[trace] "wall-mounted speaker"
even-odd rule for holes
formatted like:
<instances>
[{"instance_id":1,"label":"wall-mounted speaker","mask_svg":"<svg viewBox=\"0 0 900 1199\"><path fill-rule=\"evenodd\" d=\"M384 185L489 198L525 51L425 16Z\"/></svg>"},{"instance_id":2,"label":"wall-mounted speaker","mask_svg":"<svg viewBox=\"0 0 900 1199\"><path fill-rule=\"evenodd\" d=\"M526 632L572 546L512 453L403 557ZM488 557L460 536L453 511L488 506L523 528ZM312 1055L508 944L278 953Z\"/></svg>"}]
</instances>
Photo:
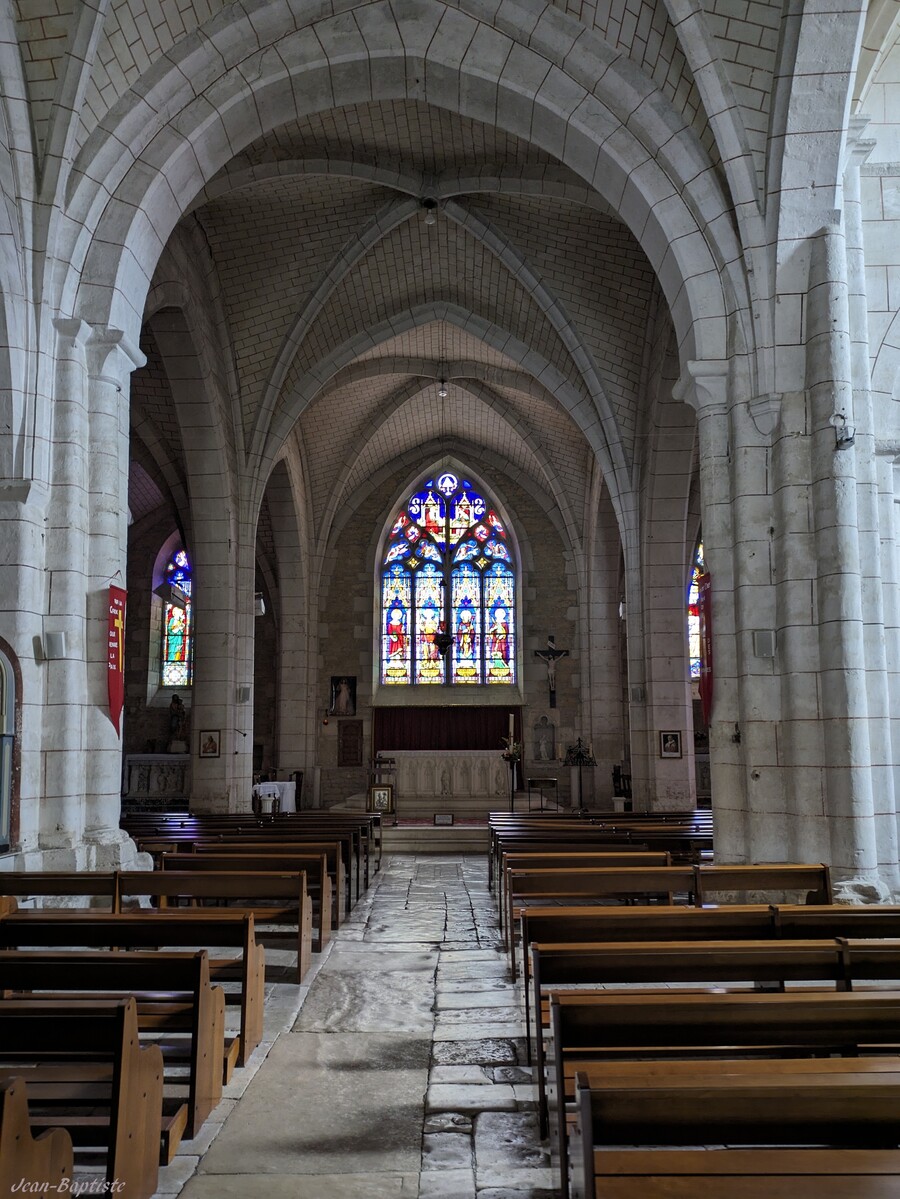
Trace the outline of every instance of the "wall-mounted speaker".
<instances>
[{"instance_id":1,"label":"wall-mounted speaker","mask_svg":"<svg viewBox=\"0 0 900 1199\"><path fill-rule=\"evenodd\" d=\"M755 657L770 659L775 657L776 645L776 635L774 630L753 630L753 649Z\"/></svg>"},{"instance_id":2,"label":"wall-mounted speaker","mask_svg":"<svg viewBox=\"0 0 900 1199\"><path fill-rule=\"evenodd\" d=\"M66 656L67 647L66 642L66 633L61 631L59 632L49 632L44 634L43 643L43 648L44 656L47 660L64 659Z\"/></svg>"},{"instance_id":3,"label":"wall-mounted speaker","mask_svg":"<svg viewBox=\"0 0 900 1199\"><path fill-rule=\"evenodd\" d=\"M242 685L238 685L236 689L236 695L237 703L243 704L249 703L251 694L251 687L247 684Z\"/></svg>"},{"instance_id":4,"label":"wall-mounted speaker","mask_svg":"<svg viewBox=\"0 0 900 1199\"><path fill-rule=\"evenodd\" d=\"M255 593L254 610L256 616L261 616L265 615L266 609L263 593L262 592Z\"/></svg>"}]
</instances>

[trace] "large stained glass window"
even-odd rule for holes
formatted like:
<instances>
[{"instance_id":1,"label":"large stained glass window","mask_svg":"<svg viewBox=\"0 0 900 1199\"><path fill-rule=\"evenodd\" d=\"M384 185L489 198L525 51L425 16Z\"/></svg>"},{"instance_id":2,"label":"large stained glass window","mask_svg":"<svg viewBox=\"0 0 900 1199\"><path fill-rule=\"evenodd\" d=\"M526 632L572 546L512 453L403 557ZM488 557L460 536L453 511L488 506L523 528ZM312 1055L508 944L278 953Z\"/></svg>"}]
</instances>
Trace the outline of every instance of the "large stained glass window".
<instances>
[{"instance_id":1,"label":"large stained glass window","mask_svg":"<svg viewBox=\"0 0 900 1199\"><path fill-rule=\"evenodd\" d=\"M190 685L192 681L192 644L193 638L191 605L192 577L190 562L185 551L180 549L172 558L166 569L166 581L169 585L164 606L161 673L162 685L168 687L181 687Z\"/></svg>"},{"instance_id":2,"label":"large stained glass window","mask_svg":"<svg viewBox=\"0 0 900 1199\"><path fill-rule=\"evenodd\" d=\"M688 592L687 610L690 674L692 680L699 682L701 671L700 627L698 581L705 571L703 543L701 538L698 542L695 552Z\"/></svg>"},{"instance_id":3,"label":"large stained glass window","mask_svg":"<svg viewBox=\"0 0 900 1199\"><path fill-rule=\"evenodd\" d=\"M447 470L427 480L396 515L382 558L381 617L381 680L383 684L441 685L512 684L516 682L516 580L513 549L500 516L470 482Z\"/></svg>"}]
</instances>

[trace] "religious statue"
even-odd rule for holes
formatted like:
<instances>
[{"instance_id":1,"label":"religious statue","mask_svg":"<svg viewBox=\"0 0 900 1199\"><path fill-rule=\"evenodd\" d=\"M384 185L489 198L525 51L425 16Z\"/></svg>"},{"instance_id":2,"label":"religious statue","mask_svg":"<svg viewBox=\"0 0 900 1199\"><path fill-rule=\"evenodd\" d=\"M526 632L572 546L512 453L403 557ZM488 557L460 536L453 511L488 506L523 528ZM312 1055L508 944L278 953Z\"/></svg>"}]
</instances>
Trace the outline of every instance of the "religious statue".
<instances>
[{"instance_id":1,"label":"religious statue","mask_svg":"<svg viewBox=\"0 0 900 1199\"><path fill-rule=\"evenodd\" d=\"M179 695L175 693L172 697L169 708L169 733L168 752L186 752L186 736L187 712Z\"/></svg>"}]
</instances>

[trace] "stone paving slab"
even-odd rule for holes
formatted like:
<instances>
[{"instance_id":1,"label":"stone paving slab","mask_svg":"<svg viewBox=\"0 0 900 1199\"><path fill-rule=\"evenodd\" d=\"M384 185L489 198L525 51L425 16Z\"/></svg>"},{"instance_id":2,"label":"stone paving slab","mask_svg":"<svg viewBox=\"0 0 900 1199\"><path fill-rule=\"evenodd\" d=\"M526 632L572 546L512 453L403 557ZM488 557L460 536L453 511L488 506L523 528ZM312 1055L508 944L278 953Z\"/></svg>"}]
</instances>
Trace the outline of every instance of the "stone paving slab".
<instances>
[{"instance_id":1,"label":"stone paving slab","mask_svg":"<svg viewBox=\"0 0 900 1199\"><path fill-rule=\"evenodd\" d=\"M190 1181L182 1193L184 1199L399 1199L417 1199L419 1192L419 1173L365 1174L339 1173L310 1175L292 1174L269 1174L264 1178L249 1176L245 1174L225 1175L200 1175Z\"/></svg>"},{"instance_id":2,"label":"stone paving slab","mask_svg":"<svg viewBox=\"0 0 900 1199\"><path fill-rule=\"evenodd\" d=\"M480 1085L433 1084L429 1086L426 1097L426 1112L430 1113L450 1110L458 1112L497 1111L515 1111L517 1107L516 1100L512 1086L500 1084Z\"/></svg>"},{"instance_id":3,"label":"stone paving slab","mask_svg":"<svg viewBox=\"0 0 900 1199\"><path fill-rule=\"evenodd\" d=\"M430 1037L433 1025L434 988L430 978L421 972L405 973L398 971L383 973L373 971L368 973L333 973L318 979L294 1026L295 1031L321 1032L398 1033L403 1032Z\"/></svg>"},{"instance_id":4,"label":"stone paving slab","mask_svg":"<svg viewBox=\"0 0 900 1199\"><path fill-rule=\"evenodd\" d=\"M430 1050L428 1037L357 1033L348 1034L295 1032L283 1035L271 1049L265 1068L256 1077L201 1163L200 1174L323 1174L353 1172L412 1174L420 1169L423 1104Z\"/></svg>"}]
</instances>

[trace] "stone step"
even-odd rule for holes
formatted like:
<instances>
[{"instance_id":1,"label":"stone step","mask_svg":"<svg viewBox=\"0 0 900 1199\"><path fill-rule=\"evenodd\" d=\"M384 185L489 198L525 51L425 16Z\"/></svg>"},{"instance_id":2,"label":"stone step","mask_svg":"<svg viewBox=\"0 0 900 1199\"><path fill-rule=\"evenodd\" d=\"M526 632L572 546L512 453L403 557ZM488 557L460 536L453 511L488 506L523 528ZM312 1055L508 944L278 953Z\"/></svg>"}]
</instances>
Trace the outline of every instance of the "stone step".
<instances>
[{"instance_id":1,"label":"stone step","mask_svg":"<svg viewBox=\"0 0 900 1199\"><path fill-rule=\"evenodd\" d=\"M488 850L488 831L486 826L472 827L461 826L437 827L426 824L405 825L401 823L397 827L385 822L383 829L383 853L388 854L445 854L486 855Z\"/></svg>"}]
</instances>

